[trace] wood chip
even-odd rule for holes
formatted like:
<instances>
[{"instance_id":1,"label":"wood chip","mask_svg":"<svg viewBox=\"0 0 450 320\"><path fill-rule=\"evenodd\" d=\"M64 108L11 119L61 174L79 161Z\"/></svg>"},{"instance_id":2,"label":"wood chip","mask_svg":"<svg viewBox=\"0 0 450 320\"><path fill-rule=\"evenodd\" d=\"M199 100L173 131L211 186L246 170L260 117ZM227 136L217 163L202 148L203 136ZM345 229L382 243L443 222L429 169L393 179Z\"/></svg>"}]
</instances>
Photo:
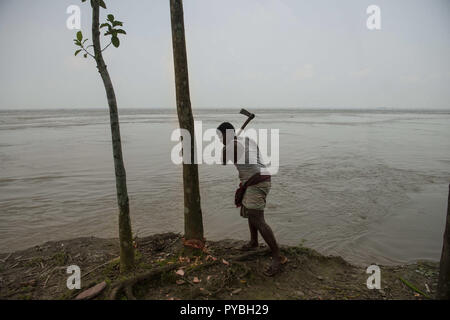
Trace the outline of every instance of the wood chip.
<instances>
[{"instance_id":1,"label":"wood chip","mask_svg":"<svg viewBox=\"0 0 450 320\"><path fill-rule=\"evenodd\" d=\"M49 278L50 280L51 274L49 274L45 281L43 285L43 289L44 287L45 289L48 282Z\"/></svg>"},{"instance_id":2,"label":"wood chip","mask_svg":"<svg viewBox=\"0 0 450 320\"><path fill-rule=\"evenodd\" d=\"M184 270L180 269L177 271L176 270L176 274L182 276L184 276L185 273Z\"/></svg>"},{"instance_id":3,"label":"wood chip","mask_svg":"<svg viewBox=\"0 0 450 320\"><path fill-rule=\"evenodd\" d=\"M98 295L105 289L107 285L105 281L102 282L84 291L78 295L75 299L76 300L88 300L94 298Z\"/></svg>"},{"instance_id":4,"label":"wood chip","mask_svg":"<svg viewBox=\"0 0 450 320\"><path fill-rule=\"evenodd\" d=\"M3 259L1 259L1 262L4 263L9 259L12 254L13 253L9 253L7 257Z\"/></svg>"}]
</instances>

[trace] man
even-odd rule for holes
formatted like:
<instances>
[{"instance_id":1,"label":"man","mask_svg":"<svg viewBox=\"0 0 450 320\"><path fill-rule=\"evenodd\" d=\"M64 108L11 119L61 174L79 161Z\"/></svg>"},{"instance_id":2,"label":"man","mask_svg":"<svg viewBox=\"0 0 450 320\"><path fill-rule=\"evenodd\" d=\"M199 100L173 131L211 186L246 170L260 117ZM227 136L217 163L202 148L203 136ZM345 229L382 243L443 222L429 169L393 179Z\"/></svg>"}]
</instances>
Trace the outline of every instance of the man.
<instances>
[{"instance_id":1,"label":"man","mask_svg":"<svg viewBox=\"0 0 450 320\"><path fill-rule=\"evenodd\" d=\"M234 127L229 122L223 122L217 129L218 134L224 146L223 151L223 165L230 161L235 165L239 173L239 178L241 182L240 188L236 191L236 205L241 207L241 216L248 219L249 228L251 237L250 242L243 246L241 250L250 250L258 248L258 231L270 248L272 253L272 264L265 270L264 274L268 276L273 276L281 271L281 264L287 261L286 257L281 257L279 248L272 230L266 222L264 218L264 210L266 203L266 199L271 187L270 175L264 171L266 167L262 162L257 144L253 140L246 137L243 144L236 136Z\"/></svg>"}]
</instances>

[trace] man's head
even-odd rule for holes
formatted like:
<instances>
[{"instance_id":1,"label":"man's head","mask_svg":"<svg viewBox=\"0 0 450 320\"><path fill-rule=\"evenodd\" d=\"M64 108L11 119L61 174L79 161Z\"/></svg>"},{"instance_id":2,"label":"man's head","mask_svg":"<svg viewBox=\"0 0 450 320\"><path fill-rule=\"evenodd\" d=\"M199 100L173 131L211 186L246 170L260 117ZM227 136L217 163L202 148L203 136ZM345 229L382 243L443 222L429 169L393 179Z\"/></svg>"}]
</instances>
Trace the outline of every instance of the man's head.
<instances>
[{"instance_id":1,"label":"man's head","mask_svg":"<svg viewBox=\"0 0 450 320\"><path fill-rule=\"evenodd\" d=\"M222 142L225 146L227 143L227 130L228 132L228 137L234 139L235 135L235 130L232 124L228 122L223 122L222 125L221 123L217 129L217 131L219 136L222 140Z\"/></svg>"}]
</instances>

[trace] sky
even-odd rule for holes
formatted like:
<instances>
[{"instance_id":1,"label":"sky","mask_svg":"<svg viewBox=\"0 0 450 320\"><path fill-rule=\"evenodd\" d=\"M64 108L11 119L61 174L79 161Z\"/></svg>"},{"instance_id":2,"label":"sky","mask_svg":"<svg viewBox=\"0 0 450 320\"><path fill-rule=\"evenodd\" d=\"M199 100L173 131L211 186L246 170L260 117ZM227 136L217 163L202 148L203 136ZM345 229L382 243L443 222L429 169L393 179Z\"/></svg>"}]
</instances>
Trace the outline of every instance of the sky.
<instances>
[{"instance_id":1,"label":"sky","mask_svg":"<svg viewBox=\"0 0 450 320\"><path fill-rule=\"evenodd\" d=\"M184 7L192 108L379 108L412 109L450 109L450 1L446 0L316 0L184 0ZM107 107L104 87L93 60L74 56L75 47L72 40L78 30L69 30L66 25L68 5L80 5L82 12L81 27L86 37L90 38L91 7L80 0L0 0L0 109L25 109L84 108ZM117 20L123 21L127 35L121 39L121 45L118 49L111 47L105 51L105 58L115 89L119 108L175 108L175 93L169 5L169 0L105 0L108 10L102 10L102 20L108 12L114 14ZM381 30L369 30L365 24L369 16L365 11L369 5L377 5L381 11Z\"/></svg>"}]
</instances>

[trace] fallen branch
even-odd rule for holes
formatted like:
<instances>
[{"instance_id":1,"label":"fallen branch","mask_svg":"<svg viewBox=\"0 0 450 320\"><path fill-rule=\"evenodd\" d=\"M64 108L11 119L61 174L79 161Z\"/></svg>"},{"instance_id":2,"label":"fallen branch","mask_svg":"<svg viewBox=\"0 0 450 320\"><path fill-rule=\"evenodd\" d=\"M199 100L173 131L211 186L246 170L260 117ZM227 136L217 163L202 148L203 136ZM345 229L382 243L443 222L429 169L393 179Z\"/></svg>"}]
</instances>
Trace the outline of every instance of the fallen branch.
<instances>
[{"instance_id":1,"label":"fallen branch","mask_svg":"<svg viewBox=\"0 0 450 320\"><path fill-rule=\"evenodd\" d=\"M56 266L55 268L53 268L50 272L43 285L43 288L46 288L46 286L52 274L57 268Z\"/></svg>"},{"instance_id":2,"label":"fallen branch","mask_svg":"<svg viewBox=\"0 0 450 320\"><path fill-rule=\"evenodd\" d=\"M65 269L65 267L54 267L53 269L49 270L49 274L44 283L43 288L46 288L47 283L54 271L60 269L58 270Z\"/></svg>"},{"instance_id":3,"label":"fallen branch","mask_svg":"<svg viewBox=\"0 0 450 320\"><path fill-rule=\"evenodd\" d=\"M9 253L7 257L3 259L0 259L1 262L4 263L9 259L12 254L13 253Z\"/></svg>"},{"instance_id":4,"label":"fallen branch","mask_svg":"<svg viewBox=\"0 0 450 320\"><path fill-rule=\"evenodd\" d=\"M115 261L119 259L120 259L120 257L116 257L116 258L110 260L100 265L95 267L86 273L81 276L81 277L85 277L94 271Z\"/></svg>"},{"instance_id":5,"label":"fallen branch","mask_svg":"<svg viewBox=\"0 0 450 320\"><path fill-rule=\"evenodd\" d=\"M51 272L46 279L43 285L43 288L46 288L47 283L51 276L52 272Z\"/></svg>"}]
</instances>

